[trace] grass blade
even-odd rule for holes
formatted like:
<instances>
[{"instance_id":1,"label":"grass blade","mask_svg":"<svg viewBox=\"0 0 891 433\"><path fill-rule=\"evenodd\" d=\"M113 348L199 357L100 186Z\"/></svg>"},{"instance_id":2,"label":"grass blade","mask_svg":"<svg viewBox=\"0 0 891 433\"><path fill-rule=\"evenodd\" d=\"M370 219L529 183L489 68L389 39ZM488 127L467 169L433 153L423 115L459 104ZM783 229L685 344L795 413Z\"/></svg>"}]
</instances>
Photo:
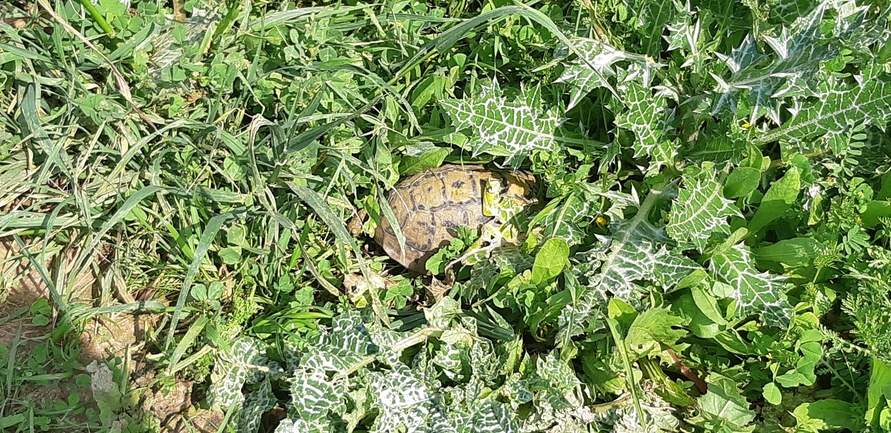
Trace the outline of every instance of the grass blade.
<instances>
[{"instance_id":1,"label":"grass blade","mask_svg":"<svg viewBox=\"0 0 891 433\"><path fill-rule=\"evenodd\" d=\"M217 234L225 222L236 217L243 210L239 209L238 210L229 212L215 216L209 220L199 240L199 242L195 250L193 259L183 282L173 314L167 337L166 337L164 346L166 351L170 347L186 301L189 295L192 283L207 253Z\"/></svg>"}]
</instances>

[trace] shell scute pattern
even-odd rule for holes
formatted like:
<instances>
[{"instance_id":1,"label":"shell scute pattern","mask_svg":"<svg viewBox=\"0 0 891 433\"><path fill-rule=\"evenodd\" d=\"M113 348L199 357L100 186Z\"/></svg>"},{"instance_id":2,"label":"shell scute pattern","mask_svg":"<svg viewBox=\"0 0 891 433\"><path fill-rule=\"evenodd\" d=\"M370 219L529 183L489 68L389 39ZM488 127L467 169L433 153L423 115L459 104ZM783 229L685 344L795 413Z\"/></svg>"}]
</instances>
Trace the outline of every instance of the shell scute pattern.
<instances>
[{"instance_id":1,"label":"shell scute pattern","mask_svg":"<svg viewBox=\"0 0 891 433\"><path fill-rule=\"evenodd\" d=\"M425 261L441 247L448 244L456 235L458 226L478 228L490 220L482 211L482 198L488 179L497 178L502 180L502 195L525 205L532 203L531 196L534 177L524 172L510 172L492 171L477 165L468 166L446 165L439 168L415 175L398 183L388 196L388 202L394 213L405 238L405 251L401 251L395 233L387 220L383 219L375 234L375 239L393 259L414 272L426 273Z\"/></svg>"}]
</instances>

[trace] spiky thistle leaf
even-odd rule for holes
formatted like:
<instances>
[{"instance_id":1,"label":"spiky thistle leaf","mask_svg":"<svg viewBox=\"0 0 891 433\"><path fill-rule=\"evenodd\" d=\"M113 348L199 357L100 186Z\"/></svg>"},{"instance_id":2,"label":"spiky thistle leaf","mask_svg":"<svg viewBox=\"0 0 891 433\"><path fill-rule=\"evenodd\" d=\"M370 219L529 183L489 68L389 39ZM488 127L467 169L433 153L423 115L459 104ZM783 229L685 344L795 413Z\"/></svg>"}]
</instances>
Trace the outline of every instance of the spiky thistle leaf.
<instances>
[{"instance_id":1,"label":"spiky thistle leaf","mask_svg":"<svg viewBox=\"0 0 891 433\"><path fill-rule=\"evenodd\" d=\"M701 251L706 245L707 240L714 234L730 234L730 229L727 219L732 216L742 216L741 212L733 206L733 202L723 197L723 184L716 180L714 170L712 166L706 164L697 176L686 178L677 198L673 202L670 221L666 228L667 233L674 239L680 242L690 242Z\"/></svg>"},{"instance_id":2,"label":"spiky thistle leaf","mask_svg":"<svg viewBox=\"0 0 891 433\"><path fill-rule=\"evenodd\" d=\"M563 73L555 82L568 84L573 88L566 110L573 109L588 93L597 88L607 88L614 92L614 90L608 79L617 75L615 64L625 61L631 62L628 68L637 70L640 74L633 74L645 85L649 85L651 76L651 70L655 64L649 61L644 57L636 54L625 52L607 44L593 39L580 38L572 40L574 51L580 56L567 63ZM558 50L557 55L568 52L567 47L562 47Z\"/></svg>"},{"instance_id":3,"label":"spiky thistle leaf","mask_svg":"<svg viewBox=\"0 0 891 433\"><path fill-rule=\"evenodd\" d=\"M889 85L889 75L878 72L876 68L857 77L857 84L850 86L833 86L820 94L820 102L807 107L781 126L758 137L754 142L761 144L779 140L793 142L800 145L802 151L813 151L813 145L808 140L814 137L843 133L853 125L866 124L884 126L887 121L887 114L891 109L891 85Z\"/></svg>"},{"instance_id":4,"label":"spiky thistle leaf","mask_svg":"<svg viewBox=\"0 0 891 433\"><path fill-rule=\"evenodd\" d=\"M649 170L657 169L663 165L671 165L677 152L677 147L672 141L674 129L671 124L674 117L674 110L669 108L666 98L654 95L651 89L633 81L624 82L618 86L620 97L627 110L618 115L615 122L617 127L632 131L636 138L633 145L635 158L646 157L650 162Z\"/></svg>"},{"instance_id":5,"label":"spiky thistle leaf","mask_svg":"<svg viewBox=\"0 0 891 433\"><path fill-rule=\"evenodd\" d=\"M670 241L662 230L643 220L634 220L617 223L611 228L613 233L607 244L606 250L592 250L581 257L579 269L585 271L589 288L598 294L600 299L607 300L611 295L629 301L635 288L635 281L650 281L659 284L665 288L670 288L688 274L701 267L693 261L666 247Z\"/></svg>"},{"instance_id":6,"label":"spiky thistle leaf","mask_svg":"<svg viewBox=\"0 0 891 433\"><path fill-rule=\"evenodd\" d=\"M711 258L711 271L716 279L731 286L733 290L730 296L737 301L737 310L739 315L743 316L753 314L761 315L768 325L784 328L790 324L792 312L792 308L786 298L783 287L785 278L767 273L758 273L747 247L743 244L738 244L722 252L714 254Z\"/></svg>"},{"instance_id":7,"label":"spiky thistle leaf","mask_svg":"<svg viewBox=\"0 0 891 433\"><path fill-rule=\"evenodd\" d=\"M712 73L713 78L719 83L714 92L715 98L713 110L717 112L726 108L735 110L740 91L744 93L752 110L751 119L757 119L765 115L775 122L780 123L780 108L783 102L782 97L813 94L813 78L820 68L822 62L832 58L838 53L838 47L833 40L823 36L820 28L827 5L823 4L798 20L791 27L783 27L777 36L764 35L764 39L774 52L772 57L759 52L752 35L747 35L740 46L733 50L731 56L722 56L725 62L732 72L731 76L726 79ZM765 65L764 61L769 58L770 62Z\"/></svg>"},{"instance_id":8,"label":"spiky thistle leaf","mask_svg":"<svg viewBox=\"0 0 891 433\"><path fill-rule=\"evenodd\" d=\"M489 85L483 85L480 94L476 96L467 96L463 99L448 99L441 102L456 128L460 130L468 129L472 131L466 147L470 149L474 157L484 153L492 155L506 157L506 164L516 167L535 150L547 152L560 152L560 141L569 140L563 137L559 129L564 120L556 109L542 109L537 102L537 91L522 90L524 100L509 100L504 96L497 81L493 80Z\"/></svg>"}]
</instances>

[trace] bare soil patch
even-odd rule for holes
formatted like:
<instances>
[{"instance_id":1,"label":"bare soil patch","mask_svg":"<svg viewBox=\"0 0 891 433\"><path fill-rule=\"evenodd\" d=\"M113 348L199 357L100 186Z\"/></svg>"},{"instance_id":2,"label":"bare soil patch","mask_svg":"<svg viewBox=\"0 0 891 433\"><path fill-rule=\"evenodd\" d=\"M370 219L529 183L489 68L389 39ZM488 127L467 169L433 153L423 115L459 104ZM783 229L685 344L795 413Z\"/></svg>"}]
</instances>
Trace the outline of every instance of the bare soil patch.
<instances>
[{"instance_id":1,"label":"bare soil patch","mask_svg":"<svg viewBox=\"0 0 891 433\"><path fill-rule=\"evenodd\" d=\"M89 320L77 341L64 341L68 335L54 345L74 344L81 350L77 360L80 367L67 378L48 384L25 382L18 385L3 399L0 413L9 416L23 410L23 402L67 402L72 392L76 392L84 406L99 411L90 387L76 386L77 374L90 374L85 367L95 361L112 364L115 359L129 358L129 388L137 393L138 406L130 409L130 420L143 419L147 413L155 422L149 422L165 431L216 431L222 420L222 414L192 410L191 381L177 379L172 391L169 386L163 392L153 387L151 368L145 361L145 346L143 338L152 325L154 317L120 313L98 316ZM0 345L14 351L17 362L22 362L39 347L48 343L56 323L41 325L31 322L34 316L28 311L38 299L52 299L42 276L29 263L15 242L0 239ZM90 269L78 275L63 297L70 305L79 304L88 308L98 306L100 276ZM58 254L46 264L48 269L67 278L77 251L73 249L63 254ZM82 412L68 420L73 424L97 423L96 419L86 419L86 414ZM106 257L98 258L107 265L98 267L100 271L105 270L110 259ZM116 294L117 298L132 301L130 294ZM51 275L52 281L61 281L58 275ZM97 254L108 255L108 249Z\"/></svg>"}]
</instances>

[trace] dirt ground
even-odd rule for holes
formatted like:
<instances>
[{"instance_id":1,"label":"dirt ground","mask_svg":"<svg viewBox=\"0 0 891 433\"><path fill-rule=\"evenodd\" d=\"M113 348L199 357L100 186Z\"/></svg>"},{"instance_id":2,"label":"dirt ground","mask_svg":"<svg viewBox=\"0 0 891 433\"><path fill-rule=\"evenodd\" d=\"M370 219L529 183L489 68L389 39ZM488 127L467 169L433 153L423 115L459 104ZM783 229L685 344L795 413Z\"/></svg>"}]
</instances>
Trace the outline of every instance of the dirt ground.
<instances>
[{"instance_id":1,"label":"dirt ground","mask_svg":"<svg viewBox=\"0 0 891 433\"><path fill-rule=\"evenodd\" d=\"M76 390L84 407L96 409L97 370L110 371L102 367L127 358L129 362L127 393L121 397L121 408L114 415L120 417L109 430L114 431L134 422L141 424L135 431L216 431L222 420L222 413L195 410L191 394L192 382L178 377L173 386L165 386L162 392L156 381L155 369L146 358L146 345L143 339L155 318L146 315L108 314L89 320L79 336L70 334L53 343L58 345L73 344L80 348L79 363L84 371L74 371L71 377L59 381L52 385L38 385L28 381L17 384L4 396L0 392L0 414L7 416L14 415L24 410L22 402L68 402L72 390ZM0 240L0 345L10 349L15 345L16 360L24 360L37 346L46 345L51 334L58 325L56 316L45 326L34 325L29 309L38 299L45 298L52 304L49 291L41 276L22 255L16 243L8 240ZM100 276L89 270L78 275L62 296L70 304L79 304L87 308L99 306L96 299L108 298L108 294L101 296ZM49 261L46 267L54 273L49 277L55 281L65 281L59 278L60 272L66 278L72 271L71 266L78 251L70 250ZM92 388L75 386L75 377L82 373L92 375ZM114 293L116 299L106 300L104 306L134 300L129 293ZM111 262L100 250L93 259L104 265L96 267L100 273L105 272ZM89 420L82 414L66 420L70 424L97 424L99 420ZM9 359L0 359L0 362L7 363ZM38 250L31 247L33 255Z\"/></svg>"}]
</instances>

